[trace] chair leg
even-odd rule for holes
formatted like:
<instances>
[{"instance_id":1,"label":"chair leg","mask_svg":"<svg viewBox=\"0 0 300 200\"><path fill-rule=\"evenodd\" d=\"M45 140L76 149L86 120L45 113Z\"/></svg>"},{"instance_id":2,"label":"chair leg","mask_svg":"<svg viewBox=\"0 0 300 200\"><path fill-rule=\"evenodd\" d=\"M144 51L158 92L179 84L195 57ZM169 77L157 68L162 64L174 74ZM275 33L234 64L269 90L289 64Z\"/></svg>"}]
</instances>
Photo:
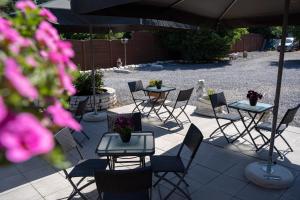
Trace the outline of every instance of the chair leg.
<instances>
[{"instance_id":1,"label":"chair leg","mask_svg":"<svg viewBox=\"0 0 300 200\"><path fill-rule=\"evenodd\" d=\"M281 134L280 132L279 137L281 137L281 138L287 145L291 151L292 153L293 151L293 149L292 148L287 141Z\"/></svg>"},{"instance_id":2,"label":"chair leg","mask_svg":"<svg viewBox=\"0 0 300 200\"><path fill-rule=\"evenodd\" d=\"M219 129L220 129L224 127L224 129L228 126L229 126L231 122L227 122L229 123L223 124L220 128L220 126L213 131L210 135L211 138Z\"/></svg>"},{"instance_id":3,"label":"chair leg","mask_svg":"<svg viewBox=\"0 0 300 200\"><path fill-rule=\"evenodd\" d=\"M74 137L73 137L76 143L82 148L83 148L82 144Z\"/></svg>"},{"instance_id":4,"label":"chair leg","mask_svg":"<svg viewBox=\"0 0 300 200\"><path fill-rule=\"evenodd\" d=\"M90 139L88 135L82 130L81 129L81 133L89 140Z\"/></svg>"},{"instance_id":5,"label":"chair leg","mask_svg":"<svg viewBox=\"0 0 300 200\"><path fill-rule=\"evenodd\" d=\"M187 186L185 187L189 187L189 184L184 180L186 179L183 179L183 183ZM181 176L177 173L175 172L174 174L179 178L181 178Z\"/></svg>"},{"instance_id":6,"label":"chair leg","mask_svg":"<svg viewBox=\"0 0 300 200\"><path fill-rule=\"evenodd\" d=\"M181 183L182 181L183 183L184 176L181 176L181 177L177 183L176 184L167 179L163 178L162 179L167 182L174 187L166 196L164 199L165 200L167 200L175 191L176 190L180 191L187 199L191 200L190 194L189 196L184 190L179 187Z\"/></svg>"},{"instance_id":7,"label":"chair leg","mask_svg":"<svg viewBox=\"0 0 300 200\"><path fill-rule=\"evenodd\" d=\"M160 176L156 173L157 174L153 174L158 178L159 178L153 185L153 187L157 187L155 186L166 176L168 172L164 172L162 176Z\"/></svg>"}]
</instances>

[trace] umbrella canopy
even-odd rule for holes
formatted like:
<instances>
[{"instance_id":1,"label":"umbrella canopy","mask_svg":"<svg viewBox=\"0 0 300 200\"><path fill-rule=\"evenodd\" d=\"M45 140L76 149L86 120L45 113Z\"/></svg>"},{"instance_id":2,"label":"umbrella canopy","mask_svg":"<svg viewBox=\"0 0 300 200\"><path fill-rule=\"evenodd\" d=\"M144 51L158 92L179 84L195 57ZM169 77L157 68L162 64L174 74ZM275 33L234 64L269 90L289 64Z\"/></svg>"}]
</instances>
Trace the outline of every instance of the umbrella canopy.
<instances>
[{"instance_id":1,"label":"umbrella canopy","mask_svg":"<svg viewBox=\"0 0 300 200\"><path fill-rule=\"evenodd\" d=\"M110 29L115 32L130 31L145 30L168 29L194 29L197 27L189 25L176 22L159 20L151 19L133 18L121 17L97 16L93 15L79 15L73 12L70 5L70 0L54 0L38 5L44 7L48 9L57 17L58 21L55 26L62 32L90 32L89 26L93 26L93 32L103 32L107 33Z\"/></svg>"},{"instance_id":2,"label":"umbrella canopy","mask_svg":"<svg viewBox=\"0 0 300 200\"><path fill-rule=\"evenodd\" d=\"M71 6L74 11L81 14L93 14L115 16L138 17L177 21L183 23L213 26L221 22L226 25L229 26L241 27L255 25L282 25L282 15L284 4L284 0L202 0L83 0L71 0ZM292 0L291 2L289 14L289 24L300 24L300 0Z\"/></svg>"}]
</instances>

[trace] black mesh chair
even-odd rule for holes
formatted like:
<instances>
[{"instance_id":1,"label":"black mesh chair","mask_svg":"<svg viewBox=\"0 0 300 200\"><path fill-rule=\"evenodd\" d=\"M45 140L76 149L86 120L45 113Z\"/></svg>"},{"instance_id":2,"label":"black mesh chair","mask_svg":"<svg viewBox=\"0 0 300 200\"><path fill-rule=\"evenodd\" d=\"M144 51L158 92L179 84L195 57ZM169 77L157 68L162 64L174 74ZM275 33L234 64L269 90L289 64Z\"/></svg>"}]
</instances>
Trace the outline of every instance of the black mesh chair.
<instances>
[{"instance_id":1,"label":"black mesh chair","mask_svg":"<svg viewBox=\"0 0 300 200\"><path fill-rule=\"evenodd\" d=\"M214 114L216 120L218 125L218 128L211 133L210 137L212 137L219 129L229 144L229 142L230 142L228 137L227 136L224 131L228 126L232 124L238 132L240 134L241 134L239 130L235 124L237 121L241 120L241 118L239 114L234 113L230 113L230 111L227 105L227 103L223 92L219 93L217 93L210 95L209 96ZM215 109L220 108L225 106L227 113L217 113ZM222 125L221 126L220 120L219 122L220 119L230 121L226 123Z\"/></svg>"},{"instance_id":2,"label":"black mesh chair","mask_svg":"<svg viewBox=\"0 0 300 200\"><path fill-rule=\"evenodd\" d=\"M87 197L81 193L81 189L82 190L96 181L90 181L85 184L81 184L86 177L93 177L95 170L102 170L106 169L107 165L107 161L102 159L84 159L73 138L69 129L65 128L56 133L55 138L61 147L66 156L71 162L75 162L73 169L69 172L64 168L63 171L65 175L67 180L69 181L73 188L73 190L68 199L72 199L76 194L79 194L81 198L87 200ZM73 179L73 178L80 178L76 184Z\"/></svg>"},{"instance_id":3,"label":"black mesh chair","mask_svg":"<svg viewBox=\"0 0 300 200\"><path fill-rule=\"evenodd\" d=\"M151 196L152 180L152 171L150 167L141 168L126 170L103 170L95 172L95 178L100 200L150 200L152 195Z\"/></svg>"},{"instance_id":4,"label":"black mesh chair","mask_svg":"<svg viewBox=\"0 0 300 200\"><path fill-rule=\"evenodd\" d=\"M133 131L136 132L141 132L142 130L141 113L138 112L134 113L121 113L108 112L107 115L107 120L108 132L115 132L115 124L118 117L131 118L133 122L134 128L133 126ZM145 166L145 158L143 157L125 156L127 157L113 157L109 158L110 161L114 169L115 163L137 163L141 166ZM138 161L134 161L131 159L135 159L138 158ZM122 160L120 160L118 162L118 158ZM121 161L123 160L128 160L126 161ZM130 160L132 161L127 161Z\"/></svg>"},{"instance_id":5,"label":"black mesh chair","mask_svg":"<svg viewBox=\"0 0 300 200\"><path fill-rule=\"evenodd\" d=\"M296 114L300 106L300 104L295 107L291 109L288 109L284 116L280 122L277 126L276 130L275 139L278 137L280 137L286 144L291 152L293 152L293 150L292 148L287 141L282 135L282 134L292 121L293 121ZM264 142L260 147L258 147L256 151L258 151L262 149L265 146L270 143L270 137L267 137L262 131L271 133L272 129L272 123L268 122L263 122L255 127L256 131L258 131L260 134ZM276 146L274 146L274 148L277 152L280 157L283 158L282 154L280 152Z\"/></svg>"},{"instance_id":6,"label":"black mesh chair","mask_svg":"<svg viewBox=\"0 0 300 200\"><path fill-rule=\"evenodd\" d=\"M81 123L84 113L85 115L86 108L88 101L89 97L87 97L87 98L79 102L77 107L73 115L74 117L78 122L79 123ZM88 140L90 139L88 135L82 130L79 132L82 133ZM80 143L74 136L74 139L79 146L82 147L81 141ZM76 131L74 130L72 130L71 133L72 134Z\"/></svg>"},{"instance_id":7,"label":"black mesh chair","mask_svg":"<svg viewBox=\"0 0 300 200\"><path fill-rule=\"evenodd\" d=\"M133 101L134 101L135 107L132 112L135 112L136 110L141 113L149 103L150 98L146 94L143 89L144 89L143 84L141 80L138 81L128 82L128 84ZM143 97L136 97L134 94L139 92L143 92ZM142 107L140 110L139 106L143 106ZM144 107L143 105L144 103Z\"/></svg>"},{"instance_id":8,"label":"black mesh chair","mask_svg":"<svg viewBox=\"0 0 300 200\"><path fill-rule=\"evenodd\" d=\"M154 188L162 179L174 187L167 195L165 199L169 198L175 190L179 190L183 194L189 199L191 199L189 195L182 189L180 188L180 184L183 183L187 186L189 186L184 179L186 175L200 145L203 139L203 136L200 130L193 124L191 124L188 131L178 152L176 156L151 156L151 166L155 176L159 178L154 185ZM183 163L181 156L182 151L184 147L188 147L187 148L191 154L188 162L186 166ZM164 177L169 173L174 173L179 179L176 184Z\"/></svg>"},{"instance_id":9,"label":"black mesh chair","mask_svg":"<svg viewBox=\"0 0 300 200\"><path fill-rule=\"evenodd\" d=\"M182 113L186 116L189 122L191 123L191 121L186 112L185 111L186 106L187 106L191 96L194 88L192 88L185 90L181 90L179 93L175 103L171 106L165 106L166 109L169 114L169 116L165 119L164 123L166 123L170 118L174 118L179 127L182 124L178 118ZM180 112L176 116L173 114L176 109L180 109ZM169 109L170 108L172 109Z\"/></svg>"}]
</instances>

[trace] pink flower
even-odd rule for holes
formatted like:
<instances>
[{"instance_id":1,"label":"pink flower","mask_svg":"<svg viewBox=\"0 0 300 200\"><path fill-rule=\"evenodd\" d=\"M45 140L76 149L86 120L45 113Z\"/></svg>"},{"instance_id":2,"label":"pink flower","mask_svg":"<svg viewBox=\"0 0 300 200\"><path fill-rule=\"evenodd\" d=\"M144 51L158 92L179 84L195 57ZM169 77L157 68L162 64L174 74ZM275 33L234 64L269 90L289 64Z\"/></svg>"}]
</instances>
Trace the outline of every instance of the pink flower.
<instances>
[{"instance_id":1,"label":"pink flower","mask_svg":"<svg viewBox=\"0 0 300 200\"><path fill-rule=\"evenodd\" d=\"M28 9L29 10L33 10L37 8L36 6L32 1L28 0L21 0L16 3L16 8L17 8L22 11L24 12Z\"/></svg>"},{"instance_id":2,"label":"pink flower","mask_svg":"<svg viewBox=\"0 0 300 200\"><path fill-rule=\"evenodd\" d=\"M64 109L59 101L56 101L55 103L47 108L47 112L51 115L54 123L59 126L66 126L73 129L77 131L79 131L81 128L80 124L72 117L71 113L67 111Z\"/></svg>"},{"instance_id":3,"label":"pink flower","mask_svg":"<svg viewBox=\"0 0 300 200\"><path fill-rule=\"evenodd\" d=\"M0 125L1 123L7 115L7 109L4 102L3 98L0 96Z\"/></svg>"},{"instance_id":4,"label":"pink flower","mask_svg":"<svg viewBox=\"0 0 300 200\"><path fill-rule=\"evenodd\" d=\"M6 158L10 161L16 163L25 161L36 155L48 153L54 146L53 136L52 136L51 132L41 125L37 119L31 114L26 113L22 113L17 115L10 114L7 118L4 123L0 124L0 146L5 149L6 154Z\"/></svg>"},{"instance_id":5,"label":"pink flower","mask_svg":"<svg viewBox=\"0 0 300 200\"><path fill-rule=\"evenodd\" d=\"M77 68L77 66L73 63L75 62L70 61L69 62L68 61L66 65L72 70L76 70Z\"/></svg>"},{"instance_id":6,"label":"pink flower","mask_svg":"<svg viewBox=\"0 0 300 200\"><path fill-rule=\"evenodd\" d=\"M35 57L29 56L27 57L26 58L26 63L32 67L37 67L38 64L34 58Z\"/></svg>"},{"instance_id":7,"label":"pink flower","mask_svg":"<svg viewBox=\"0 0 300 200\"><path fill-rule=\"evenodd\" d=\"M65 89L66 90L72 95L73 94L75 94L76 90L72 83L72 80L69 74L66 73L63 65L58 65L58 73L61 84Z\"/></svg>"},{"instance_id":8,"label":"pink flower","mask_svg":"<svg viewBox=\"0 0 300 200\"><path fill-rule=\"evenodd\" d=\"M4 74L6 78L7 79L8 79L14 88L23 96L28 98L32 100L36 99L38 97L38 93L37 91L27 78L23 76L20 66L18 65L14 59L10 58L9 58L5 60L5 65Z\"/></svg>"},{"instance_id":9,"label":"pink flower","mask_svg":"<svg viewBox=\"0 0 300 200\"><path fill-rule=\"evenodd\" d=\"M48 21L53 22L57 22L57 20L56 16L53 15L48 9L42 8L40 12L40 14L41 16L46 18Z\"/></svg>"}]
</instances>

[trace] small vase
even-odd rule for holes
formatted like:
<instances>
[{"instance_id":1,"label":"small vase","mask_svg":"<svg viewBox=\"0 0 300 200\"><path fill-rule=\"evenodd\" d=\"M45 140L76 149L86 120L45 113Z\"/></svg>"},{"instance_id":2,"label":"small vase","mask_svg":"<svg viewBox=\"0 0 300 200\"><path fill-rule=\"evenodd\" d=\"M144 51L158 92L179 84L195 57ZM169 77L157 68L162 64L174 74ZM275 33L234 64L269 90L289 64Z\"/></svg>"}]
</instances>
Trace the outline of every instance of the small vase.
<instances>
[{"instance_id":1,"label":"small vase","mask_svg":"<svg viewBox=\"0 0 300 200\"><path fill-rule=\"evenodd\" d=\"M256 98L250 97L249 100L250 105L252 106L256 106L258 99L259 98Z\"/></svg>"},{"instance_id":2,"label":"small vase","mask_svg":"<svg viewBox=\"0 0 300 200\"><path fill-rule=\"evenodd\" d=\"M129 142L131 138L131 132L122 132L124 133L119 133L120 137L122 141L122 142L126 143L130 143Z\"/></svg>"},{"instance_id":3,"label":"small vase","mask_svg":"<svg viewBox=\"0 0 300 200\"><path fill-rule=\"evenodd\" d=\"M161 89L162 86L160 85L156 85L157 89Z\"/></svg>"}]
</instances>

